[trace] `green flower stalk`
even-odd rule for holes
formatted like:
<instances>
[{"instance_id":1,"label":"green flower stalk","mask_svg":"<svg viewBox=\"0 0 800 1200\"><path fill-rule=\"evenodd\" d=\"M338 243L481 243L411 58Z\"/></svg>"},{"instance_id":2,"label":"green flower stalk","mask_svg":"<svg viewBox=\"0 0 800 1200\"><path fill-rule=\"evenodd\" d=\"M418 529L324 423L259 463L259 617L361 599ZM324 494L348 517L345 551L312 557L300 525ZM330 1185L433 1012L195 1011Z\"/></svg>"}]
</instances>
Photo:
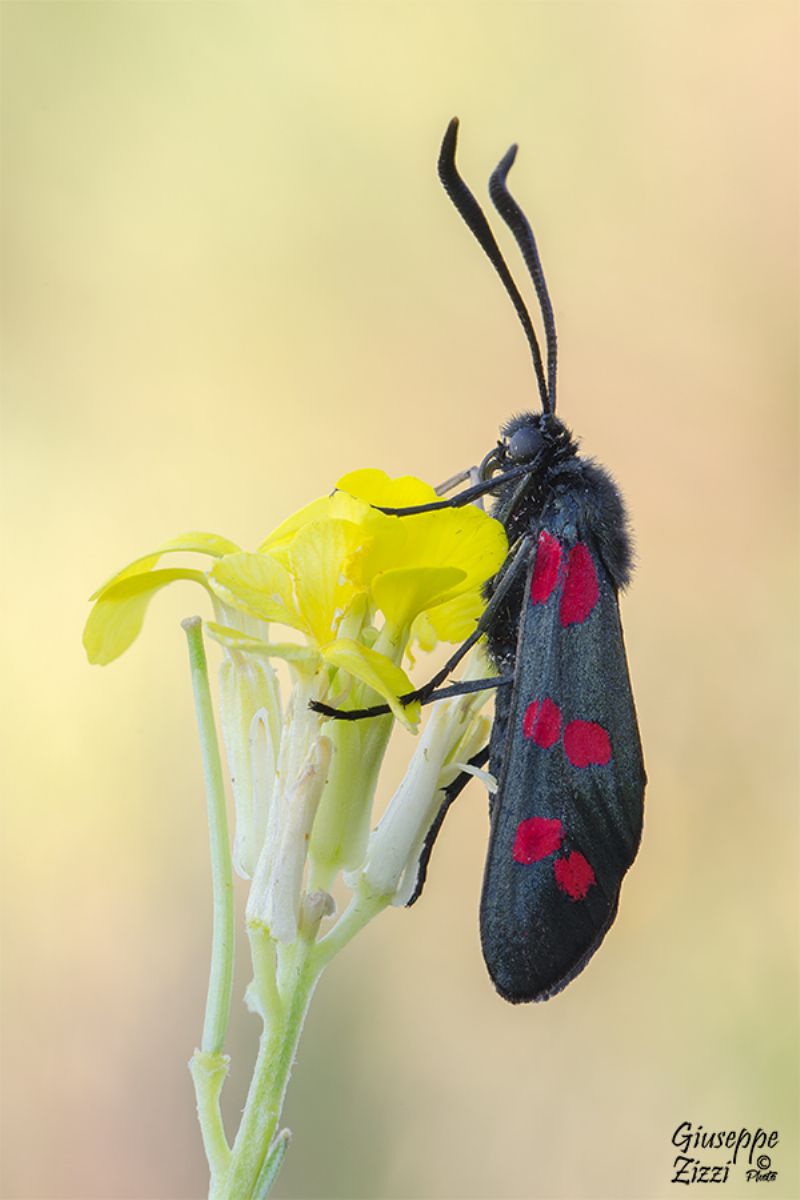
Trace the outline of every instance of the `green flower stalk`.
<instances>
[{"instance_id":1,"label":"green flower stalk","mask_svg":"<svg viewBox=\"0 0 800 1200\"><path fill-rule=\"evenodd\" d=\"M278 527L253 554L216 535L194 532L169 541L120 571L97 592L83 639L91 663L108 664L127 649L140 631L151 599L161 588L179 579L198 583L210 598L214 620L185 620L207 798L211 851L213 910L211 965L203 1035L190 1063L213 1200L253 1200L267 1196L288 1148L289 1131L279 1129L281 1109L306 1012L323 969L362 927L387 906L406 904L416 885L421 850L446 788L487 740L486 690L434 704L403 779L376 822L373 811L383 757L395 724L413 736L420 726L420 706L399 701L414 688L402 664L415 647L428 651L439 641L460 643L471 633L483 608L482 587L508 553L503 527L477 508L449 509L398 519L376 508L418 505L436 498L432 488L411 476L394 480L371 469L344 476L334 494L312 502ZM253 970L245 1001L264 1026L247 1101L232 1143L225 1132L219 1103L229 1064L224 1051L233 976L233 871L250 883L245 916ZM384 700L391 714L353 723L325 719L310 708L311 700L356 709ZM213 709L202 631L221 651L218 715ZM177 552L202 553L212 560L207 569L159 566L162 556ZM234 839L231 851L217 723L221 729L233 801ZM337 916L331 890L339 879L349 891L349 904ZM466 669L475 679L491 672L478 649Z\"/></svg>"}]
</instances>

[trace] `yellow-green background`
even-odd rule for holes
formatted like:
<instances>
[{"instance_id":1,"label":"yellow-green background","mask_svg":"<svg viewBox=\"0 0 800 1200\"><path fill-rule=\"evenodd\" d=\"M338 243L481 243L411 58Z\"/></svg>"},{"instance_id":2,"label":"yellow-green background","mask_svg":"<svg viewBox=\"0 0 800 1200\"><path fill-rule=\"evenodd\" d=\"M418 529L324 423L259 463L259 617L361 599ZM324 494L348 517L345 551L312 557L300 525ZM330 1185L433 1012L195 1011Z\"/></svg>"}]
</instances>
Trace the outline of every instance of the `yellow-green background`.
<instances>
[{"instance_id":1,"label":"yellow-green background","mask_svg":"<svg viewBox=\"0 0 800 1200\"><path fill-rule=\"evenodd\" d=\"M637 530L638 573L623 610L649 773L645 838L612 933L583 976L547 1005L510 1008L493 993L480 960L476 914L486 833L485 794L471 788L446 825L423 902L382 916L331 968L316 996L285 1114L295 1134L278 1197L642 1199L672 1195L670 1135L679 1122L780 1129L768 1197L797 1197L795 635L796 5L766 0L750 3L71 3L3 3L3 161L4 777L3 1197L45 1200L201 1197L205 1178L186 1061L199 1037L208 953L207 844L181 618L204 603L188 586L158 598L135 650L108 670L88 667L79 642L88 593L117 566L185 528L212 529L253 547L275 522L361 464L438 480L483 456L504 417L535 400L527 352L508 301L435 179L438 140L454 112L462 118L461 166L478 191L511 139L522 146L512 185L534 220L556 305L562 355L560 412L623 484ZM246 979L241 955L231 1046L228 1118L241 1107L257 1026L238 1001ZM739 1171L720 1196L754 1195Z\"/></svg>"}]
</instances>

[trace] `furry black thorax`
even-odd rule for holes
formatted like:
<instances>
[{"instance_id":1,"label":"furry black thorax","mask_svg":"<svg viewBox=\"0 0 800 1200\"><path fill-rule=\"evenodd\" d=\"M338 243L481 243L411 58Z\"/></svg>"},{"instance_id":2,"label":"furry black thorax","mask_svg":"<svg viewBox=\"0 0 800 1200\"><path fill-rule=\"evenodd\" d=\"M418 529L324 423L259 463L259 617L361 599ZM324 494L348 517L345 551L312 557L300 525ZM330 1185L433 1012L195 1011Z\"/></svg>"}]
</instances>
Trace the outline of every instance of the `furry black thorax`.
<instances>
[{"instance_id":1,"label":"furry black thorax","mask_svg":"<svg viewBox=\"0 0 800 1200\"><path fill-rule=\"evenodd\" d=\"M573 508L583 536L589 536L594 543L616 587L621 590L628 584L631 575L632 553L627 514L619 491L611 475L596 461L578 455L578 443L567 426L552 414L524 412L513 417L503 426L496 459L499 469L519 465L508 456L508 445L516 432L526 429L534 430L541 436L541 448L530 463L530 475L497 486L492 515L505 526L510 548L528 533L536 533L547 524L548 517L567 506Z\"/></svg>"}]
</instances>

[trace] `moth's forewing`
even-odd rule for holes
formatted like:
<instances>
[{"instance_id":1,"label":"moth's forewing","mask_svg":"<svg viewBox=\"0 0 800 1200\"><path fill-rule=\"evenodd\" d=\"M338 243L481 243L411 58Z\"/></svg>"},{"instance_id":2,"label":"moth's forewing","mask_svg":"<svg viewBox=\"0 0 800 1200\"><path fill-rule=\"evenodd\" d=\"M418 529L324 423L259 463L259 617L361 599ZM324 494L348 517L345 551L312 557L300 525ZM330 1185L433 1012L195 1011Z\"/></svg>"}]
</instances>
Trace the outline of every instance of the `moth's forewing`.
<instances>
[{"instance_id":1,"label":"moth's forewing","mask_svg":"<svg viewBox=\"0 0 800 1200\"><path fill-rule=\"evenodd\" d=\"M599 945L616 914L622 880L637 851L641 833L645 773L614 584L584 523L562 513L546 518L532 553L519 628L514 686L498 696L489 767L499 780L491 808L491 830L481 902L481 938L486 965L499 992L513 1002L544 999L562 989L583 967Z\"/></svg>"}]
</instances>

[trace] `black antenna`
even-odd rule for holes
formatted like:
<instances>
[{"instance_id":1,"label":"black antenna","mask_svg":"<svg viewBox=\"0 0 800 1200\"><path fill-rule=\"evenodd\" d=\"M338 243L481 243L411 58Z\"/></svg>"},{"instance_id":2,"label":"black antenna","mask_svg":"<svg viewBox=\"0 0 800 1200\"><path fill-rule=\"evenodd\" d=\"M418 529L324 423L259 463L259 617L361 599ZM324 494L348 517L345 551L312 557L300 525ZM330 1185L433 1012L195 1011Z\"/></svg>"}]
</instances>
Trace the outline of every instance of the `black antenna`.
<instances>
[{"instance_id":1,"label":"black antenna","mask_svg":"<svg viewBox=\"0 0 800 1200\"><path fill-rule=\"evenodd\" d=\"M490 260L502 282L513 304L525 332L531 352L544 413L551 413L553 409L548 392L540 348L528 311L505 262L486 218L476 199L459 174L455 162L455 154L459 123L457 118L453 118L448 126L443 139L438 164L439 177L447 194Z\"/></svg>"},{"instance_id":2,"label":"black antenna","mask_svg":"<svg viewBox=\"0 0 800 1200\"><path fill-rule=\"evenodd\" d=\"M519 247L534 284L544 324L547 349L547 383L551 406L550 411L555 411L556 398L557 342L554 315L535 238L529 223L522 210L507 188L506 177L515 160L518 146L512 145L491 176L489 184L489 193L494 206L511 231Z\"/></svg>"}]
</instances>

